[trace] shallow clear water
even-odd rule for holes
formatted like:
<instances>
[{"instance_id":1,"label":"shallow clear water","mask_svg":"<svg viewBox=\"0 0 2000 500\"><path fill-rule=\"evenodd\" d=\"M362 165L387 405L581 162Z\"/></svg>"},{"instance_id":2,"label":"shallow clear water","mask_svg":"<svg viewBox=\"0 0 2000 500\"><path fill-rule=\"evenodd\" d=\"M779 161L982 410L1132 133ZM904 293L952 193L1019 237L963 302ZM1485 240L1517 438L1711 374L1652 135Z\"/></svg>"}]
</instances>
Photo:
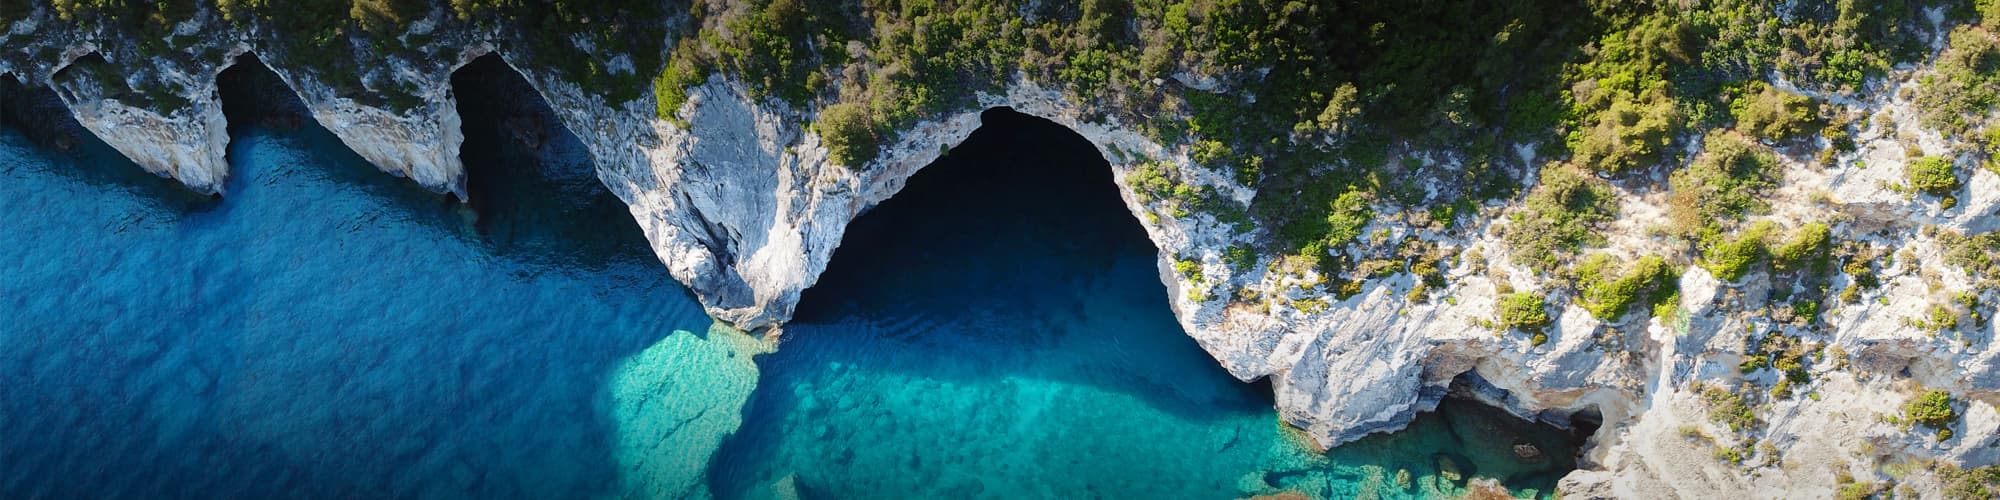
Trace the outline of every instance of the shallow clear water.
<instances>
[{"instance_id":1,"label":"shallow clear water","mask_svg":"<svg viewBox=\"0 0 2000 500\"><path fill-rule=\"evenodd\" d=\"M375 170L316 125L288 131L284 104L250 107L226 87L233 124L227 199L201 199L149 175L94 140L63 153L33 145L14 127L0 131L0 319L0 497L366 497L503 498L753 496L787 490L817 497L1098 497L1223 498L1288 489L1331 497L1423 495L1454 490L1432 476L1441 456L1519 488L1547 488L1557 464L1520 464L1494 436L1551 437L1471 409L1421 417L1411 430L1316 455L1277 423L1266 388L1236 382L1182 333L1168 309L1148 242L1110 190L1108 170L1056 130L994 126L858 223L820 285L809 292L780 349L712 325L684 290L668 277L619 203L598 187L579 143L559 131L523 143L513 135L539 118L534 110L467 108L467 161L473 177L471 205L439 197ZM518 82L479 81L458 90L466 103L519 91Z\"/></svg>"}]
</instances>

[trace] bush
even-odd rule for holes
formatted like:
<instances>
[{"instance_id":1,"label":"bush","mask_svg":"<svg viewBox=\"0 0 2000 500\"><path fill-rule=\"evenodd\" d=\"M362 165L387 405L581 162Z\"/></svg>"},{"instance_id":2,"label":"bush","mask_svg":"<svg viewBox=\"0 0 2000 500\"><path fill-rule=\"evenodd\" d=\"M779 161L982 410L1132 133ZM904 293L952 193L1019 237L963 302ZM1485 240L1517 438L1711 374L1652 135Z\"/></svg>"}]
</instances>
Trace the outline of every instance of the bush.
<instances>
[{"instance_id":1,"label":"bush","mask_svg":"<svg viewBox=\"0 0 2000 500\"><path fill-rule=\"evenodd\" d=\"M1733 431L1740 432L1745 429L1752 428L1760 423L1754 408L1739 395L1731 391L1702 384L1695 391L1707 404L1711 421L1726 426Z\"/></svg>"},{"instance_id":2,"label":"bush","mask_svg":"<svg viewBox=\"0 0 2000 500\"><path fill-rule=\"evenodd\" d=\"M1958 420L1959 416L1952 407L1953 401L1949 393L1941 390L1929 390L1906 402L1902 409L1906 420L1911 423L1939 430L1946 429Z\"/></svg>"},{"instance_id":3,"label":"bush","mask_svg":"<svg viewBox=\"0 0 2000 500\"><path fill-rule=\"evenodd\" d=\"M1808 271L1815 275L1825 273L1830 268L1831 248L1830 231L1827 225L1815 222L1806 224L1796 231L1789 240L1771 250L1773 268L1781 272Z\"/></svg>"},{"instance_id":4,"label":"bush","mask_svg":"<svg viewBox=\"0 0 2000 500\"><path fill-rule=\"evenodd\" d=\"M1716 132L1708 135L1704 142L1704 152L1686 168L1674 172L1670 177L1671 192L1668 199L1668 216L1679 235L1690 240L1700 240L1713 236L1748 213L1765 209L1763 194L1776 186L1781 176L1781 168L1769 150L1733 134Z\"/></svg>"},{"instance_id":5,"label":"bush","mask_svg":"<svg viewBox=\"0 0 2000 500\"><path fill-rule=\"evenodd\" d=\"M1517 292L1500 297L1495 304L1495 312L1498 317L1497 326L1502 329L1515 329L1533 332L1539 332L1550 324L1551 319L1546 311L1546 306L1543 296L1530 292Z\"/></svg>"},{"instance_id":6,"label":"bush","mask_svg":"<svg viewBox=\"0 0 2000 500\"><path fill-rule=\"evenodd\" d=\"M1957 176L1952 162L1949 158L1937 156L1926 156L1906 164L1906 172L1910 188L1923 193L1941 197L1952 197L1962 184Z\"/></svg>"},{"instance_id":7,"label":"bush","mask_svg":"<svg viewBox=\"0 0 2000 500\"><path fill-rule=\"evenodd\" d=\"M1523 265L1545 272L1555 269L1567 255L1587 245L1601 244L1603 240L1596 230L1616 213L1618 199L1607 184L1570 165L1552 165L1542 170L1540 184L1529 193L1521 209L1513 214L1503 236L1507 243L1514 249L1517 260Z\"/></svg>"},{"instance_id":8,"label":"bush","mask_svg":"<svg viewBox=\"0 0 2000 500\"><path fill-rule=\"evenodd\" d=\"M1745 89L1745 95L1737 98L1731 108L1739 130L1758 138L1776 141L1789 141L1813 135L1825 122L1812 98L1783 91L1759 81L1754 82Z\"/></svg>"},{"instance_id":9,"label":"bush","mask_svg":"<svg viewBox=\"0 0 2000 500\"><path fill-rule=\"evenodd\" d=\"M676 115L687 101L689 88L703 84L707 77L707 71L694 56L690 55L691 48L684 46L676 48L674 56L670 59L654 82L654 91L656 99L656 115L661 119L672 121L682 126L687 126Z\"/></svg>"},{"instance_id":10,"label":"bush","mask_svg":"<svg viewBox=\"0 0 2000 500\"><path fill-rule=\"evenodd\" d=\"M858 105L847 103L839 103L828 106L821 111L818 122L813 126L826 145L830 158L834 163L858 170L876 158L879 149L877 132L867 110Z\"/></svg>"},{"instance_id":11,"label":"bush","mask_svg":"<svg viewBox=\"0 0 2000 500\"><path fill-rule=\"evenodd\" d=\"M1676 273L1660 256L1643 256L1629 269L1614 278L1611 274L1611 255L1597 254L1586 260L1578 272L1581 291L1580 305L1597 318L1608 321L1623 317L1636 304L1643 304L1649 308L1670 298L1675 292Z\"/></svg>"},{"instance_id":12,"label":"bush","mask_svg":"<svg viewBox=\"0 0 2000 500\"><path fill-rule=\"evenodd\" d=\"M1735 282L1747 274L1753 266L1764 257L1766 250L1765 240L1769 232L1769 225L1758 225L1740 235L1736 239L1709 244L1702 252L1702 265L1719 279L1726 282Z\"/></svg>"}]
</instances>

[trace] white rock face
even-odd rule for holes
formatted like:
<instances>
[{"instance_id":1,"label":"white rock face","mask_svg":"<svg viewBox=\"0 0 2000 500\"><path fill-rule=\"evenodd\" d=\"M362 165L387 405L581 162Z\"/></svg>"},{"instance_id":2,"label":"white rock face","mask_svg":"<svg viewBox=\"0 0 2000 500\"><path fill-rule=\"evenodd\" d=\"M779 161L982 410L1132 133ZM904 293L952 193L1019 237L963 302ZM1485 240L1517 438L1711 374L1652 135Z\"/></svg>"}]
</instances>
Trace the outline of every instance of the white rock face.
<instances>
[{"instance_id":1,"label":"white rock face","mask_svg":"<svg viewBox=\"0 0 2000 500\"><path fill-rule=\"evenodd\" d=\"M1892 92L1851 106L1882 114L1895 130L1874 127L1857 135L1863 149L1824 169L1787 158L1785 183L1773 193L1768 220L1790 228L1809 221L1832 221L1837 235L1907 252L1917 262L1883 269L1883 287L1825 314L1828 327L1816 332L1778 324L1754 312L1770 302L1770 277L1759 273L1734 284L1721 283L1697 266L1684 269L1678 318L1657 321L1637 314L1607 325L1557 293L1557 320L1541 346L1518 333L1498 334L1483 325L1502 289L1534 290L1532 274L1512 264L1500 236L1505 208L1489 206L1463 234L1437 234L1383 222L1368 228L1428 241L1487 263L1451 265L1446 285L1421 304L1405 299L1414 282L1407 274L1372 281L1344 301L1310 270L1295 276L1270 271L1268 258L1239 271L1226 262L1225 250L1249 238L1206 213L1177 217L1158 202L1142 203L1126 178L1146 160L1161 160L1181 178L1246 204L1257 194L1218 171L1193 164L1182 148L1160 145L1116 122L1095 121L1054 90L1018 78L1004 95L979 95L980 108L1005 106L1067 126L1097 146L1111 163L1124 202L1159 250L1159 270L1180 324L1226 370L1242 380L1270 377L1281 417L1328 447L1404 426L1416 413L1433 409L1454 377L1472 371L1506 394L1493 403L1524 416L1564 420L1576 411L1593 410L1605 421L1588 453L1589 468L1566 477L1563 487L1574 497L1828 496L1840 469L1862 479L1879 478L1882 461L1930 457L1965 466L2000 461L2000 371L1991 343L2000 292L1984 291L1987 323L1966 337L1932 336L1905 320L1972 282L1939 263L1943 249L1920 226L1975 232L2000 229L2000 175L1975 169L1957 206L1947 210L1928 197L1911 198L1890 188L1904 172L1899 130L1914 133L1927 153L1946 153L1942 139L1917 127L1911 106ZM979 108L948 115L907 129L875 162L857 169L834 165L810 127L811 113L751 100L741 84L718 76L693 90L679 116L688 127L656 118L651 96L616 105L549 72L528 67L523 73L594 155L600 180L627 205L669 272L692 289L713 316L749 330L783 325L804 290L824 271L850 220L899 191L910 176L979 127ZM271 67L299 93L318 121L376 166L437 191L464 195L465 171L456 154L463 141L450 88L450 72L496 47L470 41L444 61L390 61L396 80L414 87L423 104L399 114L334 96L333 88L271 57ZM221 155L228 140L213 82L224 61L182 81L192 105L168 115L124 105L84 85L62 85L63 98L86 127L147 168L204 192L220 192L227 175ZM1772 383L1770 370L1741 373L1746 328L1775 329L1846 352L1845 359L1813 363L1813 381L1793 388L1801 397L1773 401L1758 413L1763 423L1740 434L1716 424L1696 387ZM1664 196L1621 189L1623 218L1606 229L1610 253L1624 258L1673 248L1650 230L1664 222ZM1921 387L1947 390L1960 397L1963 419L1946 442L1881 421ZM1714 451L1755 437L1761 448L1741 464L1719 461ZM1173 268L1177 261L1199 262L1205 282L1187 279ZM1935 479L1920 472L1901 480L1937 491ZM1264 300L1231 303L1234 289L1255 290Z\"/></svg>"},{"instance_id":2,"label":"white rock face","mask_svg":"<svg viewBox=\"0 0 2000 500\"><path fill-rule=\"evenodd\" d=\"M466 47L455 58L414 62L392 57L388 62L396 79L415 89L418 105L400 112L361 104L349 98L339 97L331 86L309 73L293 70L280 59L273 60L269 67L297 93L316 121L359 155L385 172L410 179L429 190L454 194L462 201L467 199L465 169L458 155L464 141L455 99L451 91L450 75L475 58L492 50L489 44Z\"/></svg>"},{"instance_id":3,"label":"white rock face","mask_svg":"<svg viewBox=\"0 0 2000 500\"><path fill-rule=\"evenodd\" d=\"M98 54L93 45L77 45L65 51L64 60L46 75L45 84L51 84L78 122L113 148L153 174L174 179L202 194L222 194L228 174L225 158L228 135L215 78L221 68L196 74L185 73L168 64L152 64L151 71L184 90L185 105L164 114L154 110L130 105L105 92L98 82L80 78L60 79L61 70L87 55ZM114 66L145 66L151 62L105 60Z\"/></svg>"}]
</instances>

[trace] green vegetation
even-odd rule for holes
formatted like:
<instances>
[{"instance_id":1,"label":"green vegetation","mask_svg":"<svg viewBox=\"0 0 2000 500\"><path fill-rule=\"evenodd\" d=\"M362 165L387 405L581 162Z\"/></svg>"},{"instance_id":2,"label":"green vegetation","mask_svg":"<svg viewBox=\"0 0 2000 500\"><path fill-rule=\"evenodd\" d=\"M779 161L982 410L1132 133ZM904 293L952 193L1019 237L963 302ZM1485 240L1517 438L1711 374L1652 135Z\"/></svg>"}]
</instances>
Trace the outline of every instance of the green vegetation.
<instances>
[{"instance_id":1,"label":"green vegetation","mask_svg":"<svg viewBox=\"0 0 2000 500\"><path fill-rule=\"evenodd\" d=\"M1134 166L1126 178L1126 184L1133 189L1135 199L1142 204L1161 203L1163 209L1176 218L1186 218L1196 212L1207 213L1224 223L1234 224L1239 230L1247 230L1248 220L1243 207L1213 187L1183 182L1175 166L1163 161L1144 161Z\"/></svg>"},{"instance_id":2,"label":"green vegetation","mask_svg":"<svg viewBox=\"0 0 2000 500\"><path fill-rule=\"evenodd\" d=\"M1734 134L1710 133L1704 141L1704 152L1686 168L1673 172L1669 181L1672 188L1668 202L1668 216L1678 234L1691 241L1706 242L1719 237L1723 231L1747 214L1767 209L1762 197L1779 182L1782 172L1774 156L1765 148Z\"/></svg>"},{"instance_id":3,"label":"green vegetation","mask_svg":"<svg viewBox=\"0 0 2000 500\"><path fill-rule=\"evenodd\" d=\"M1740 280L1759 262L1766 256L1766 239L1769 235L1772 226L1764 223L1751 228L1732 240L1718 240L1704 247L1701 253L1701 265L1722 281L1733 282Z\"/></svg>"},{"instance_id":4,"label":"green vegetation","mask_svg":"<svg viewBox=\"0 0 2000 500\"><path fill-rule=\"evenodd\" d=\"M1826 273L1831 263L1831 235L1829 227L1825 223L1813 222L1800 227L1786 242L1771 249L1772 264L1775 271L1782 272L1805 271L1816 275Z\"/></svg>"},{"instance_id":5,"label":"green vegetation","mask_svg":"<svg viewBox=\"0 0 2000 500\"><path fill-rule=\"evenodd\" d=\"M1939 440L1949 439L1950 434L1949 428L1959 420L1959 414L1953 408L1953 399L1949 393L1941 390L1930 390L1922 393L1906 402L1902 408L1902 421L1908 424L1920 425L1937 431Z\"/></svg>"},{"instance_id":6,"label":"green vegetation","mask_svg":"<svg viewBox=\"0 0 2000 500\"><path fill-rule=\"evenodd\" d=\"M1968 236L1948 231L1941 231L1938 235L1939 246L1945 249L1945 263L1961 268L1968 276L1977 279L1979 288L2000 289L2000 232L1989 232Z\"/></svg>"},{"instance_id":7,"label":"green vegetation","mask_svg":"<svg viewBox=\"0 0 2000 500\"><path fill-rule=\"evenodd\" d=\"M1725 389L1698 383L1694 390L1703 400L1708 407L1710 419L1714 423L1728 427L1732 432L1739 432L1756 427L1761 423L1755 408L1745 401L1741 395Z\"/></svg>"},{"instance_id":8,"label":"green vegetation","mask_svg":"<svg viewBox=\"0 0 2000 500\"><path fill-rule=\"evenodd\" d=\"M1616 272L1613 257L1607 254L1595 254L1588 258L1577 269L1577 280L1580 292L1579 303L1595 317L1608 321L1620 319L1637 304L1650 309L1676 296L1678 273L1659 256L1644 256L1621 273Z\"/></svg>"},{"instance_id":9,"label":"green vegetation","mask_svg":"<svg viewBox=\"0 0 2000 500\"><path fill-rule=\"evenodd\" d=\"M1779 90L1760 81L1750 83L1730 107L1737 124L1737 129L1752 136L1771 141L1792 141L1814 135L1825 124L1817 105L1811 98Z\"/></svg>"},{"instance_id":10,"label":"green vegetation","mask_svg":"<svg viewBox=\"0 0 2000 500\"><path fill-rule=\"evenodd\" d=\"M848 103L839 103L825 107L814 126L815 131L823 138L831 159L834 163L853 167L858 169L874 159L878 152L875 144L878 136L874 123L867 115L867 111L859 105Z\"/></svg>"},{"instance_id":11,"label":"green vegetation","mask_svg":"<svg viewBox=\"0 0 2000 500\"><path fill-rule=\"evenodd\" d=\"M1943 494L1945 498L1956 500L1977 500L1990 499L2000 494L2000 465L1990 465L1967 470L1944 463L1938 475L1946 483Z\"/></svg>"},{"instance_id":12,"label":"green vegetation","mask_svg":"<svg viewBox=\"0 0 2000 500\"><path fill-rule=\"evenodd\" d=\"M1948 158L1936 156L1926 156L1910 162L1905 166L1909 187L1915 191L1936 196L1946 200L1947 208L1953 203L1955 195L1961 186L1961 182L1956 173L1952 161Z\"/></svg>"},{"instance_id":13,"label":"green vegetation","mask_svg":"<svg viewBox=\"0 0 2000 500\"><path fill-rule=\"evenodd\" d=\"M1530 292L1516 292L1499 297L1495 303L1496 327L1505 330L1519 330L1528 332L1539 333L1550 324L1551 319L1547 313L1544 299L1541 295Z\"/></svg>"},{"instance_id":14,"label":"green vegetation","mask_svg":"<svg viewBox=\"0 0 2000 500\"><path fill-rule=\"evenodd\" d=\"M687 51L676 51L653 83L656 105L656 113L659 118L671 121L683 127L689 125L676 116L689 98L688 89L705 82L708 72L698 61L687 55Z\"/></svg>"},{"instance_id":15,"label":"green vegetation","mask_svg":"<svg viewBox=\"0 0 2000 500\"><path fill-rule=\"evenodd\" d=\"M2000 130L1992 126L1993 114L1988 111L2000 104L2000 44L1993 31L2000 22L2000 5L1990 0L1974 1L1978 16L1969 23L1951 30L1945 51L1938 57L1936 64L1937 74L1925 77L1916 97L1917 108L1922 110L1922 123L1939 130L1956 142L1984 145L1976 151L1990 160L2000 148Z\"/></svg>"},{"instance_id":16,"label":"green vegetation","mask_svg":"<svg viewBox=\"0 0 2000 500\"><path fill-rule=\"evenodd\" d=\"M1772 398L1783 399L1791 397L1794 385L1810 383L1811 379L1808 365L1814 354L1820 351L1819 344L1808 344L1799 338L1774 331L1768 333L1751 345L1739 367L1740 371L1746 374L1768 367L1776 370L1784 375L1771 387Z\"/></svg>"},{"instance_id":17,"label":"green vegetation","mask_svg":"<svg viewBox=\"0 0 2000 500\"><path fill-rule=\"evenodd\" d=\"M622 103L642 97L660 69L669 13L663 3L635 0L529 2L517 0L449 0L445 2L456 19L479 27L506 27L504 43L515 49L507 54L523 58L512 63L554 69L565 80L604 96L609 103ZM404 34L410 24L428 16L435 4L428 0L216 0L217 11L224 19L244 27L255 26L284 36L270 37L290 65L310 68L340 96L400 111L420 104L407 84L394 81L392 75L378 74L373 87L363 87L363 75L383 69L372 65L388 55L425 58L420 46L429 37ZM612 63L620 58L629 58L631 68Z\"/></svg>"},{"instance_id":18,"label":"green vegetation","mask_svg":"<svg viewBox=\"0 0 2000 500\"><path fill-rule=\"evenodd\" d=\"M1749 0L1722 0L1711 2L1592 2L1592 16L1608 24L1587 59L1570 67L1571 122L1566 142L1578 163L1597 171L1616 173L1651 166L1663 160L1675 137L1696 127L1720 125L1724 117L1716 108L1716 97L1736 92L1741 111L1733 117L1744 121L1745 131L1766 138L1793 137L1811 128L1814 121L1804 110L1814 107L1797 99L1765 95L1766 87L1751 82L1763 79L1771 69L1807 87L1836 92L1855 91L1897 62L1921 58L1930 26L1920 13L1932 2L1913 0L1772 3Z\"/></svg>"},{"instance_id":19,"label":"green vegetation","mask_svg":"<svg viewBox=\"0 0 2000 500\"><path fill-rule=\"evenodd\" d=\"M1528 195L1521 209L1513 214L1503 236L1516 253L1515 261L1544 273L1553 270L1570 255L1587 245L1598 245L1604 243L1597 231L1617 213L1616 195L1607 184L1572 166L1557 164L1543 168L1540 183Z\"/></svg>"}]
</instances>

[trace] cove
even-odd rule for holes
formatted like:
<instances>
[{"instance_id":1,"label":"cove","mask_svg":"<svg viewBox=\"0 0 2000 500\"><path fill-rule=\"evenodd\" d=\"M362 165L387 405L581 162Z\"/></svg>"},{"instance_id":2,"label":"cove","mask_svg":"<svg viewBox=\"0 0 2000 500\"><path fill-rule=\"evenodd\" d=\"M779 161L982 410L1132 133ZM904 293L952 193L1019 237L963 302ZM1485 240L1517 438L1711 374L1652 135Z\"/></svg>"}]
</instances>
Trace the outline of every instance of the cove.
<instances>
[{"instance_id":1,"label":"cove","mask_svg":"<svg viewBox=\"0 0 2000 500\"><path fill-rule=\"evenodd\" d=\"M11 121L0 129L0 209L10 214L0 233L0 425L0 498L566 498L615 496L626 490L662 491L683 478L688 455L699 464L734 422L754 376L755 341L710 328L712 322L649 252L637 226L596 182L579 142L554 126L541 141L520 141L497 131L531 126L547 114L530 106L467 107L465 154L480 180L470 207L375 170L304 115L294 95L253 59L230 68L221 81L231 128L228 198L202 199L138 168L86 133L47 149L23 130L65 130L65 125ZM468 68L462 94L507 94L524 86L485 64ZM48 94L8 88L10 115L68 116Z\"/></svg>"},{"instance_id":2,"label":"cove","mask_svg":"<svg viewBox=\"0 0 2000 500\"><path fill-rule=\"evenodd\" d=\"M912 177L904 189L854 222L818 284L807 290L777 352L758 358L761 377L741 428L718 452L710 489L723 498L1046 498L1069 497L1224 498L1292 492L1320 498L1455 496L1472 476L1500 479L1518 495L1545 495L1569 469L1579 440L1560 429L1515 420L1487 407L1451 399L1401 432L1371 437L1320 454L1277 421L1267 386L1237 383L1184 333L1169 310L1152 244L1119 199L1109 168L1092 144L1057 124L1000 108L985 112L982 127L947 155ZM1523 461L1510 450L1518 442L1534 443L1544 455Z\"/></svg>"}]
</instances>

